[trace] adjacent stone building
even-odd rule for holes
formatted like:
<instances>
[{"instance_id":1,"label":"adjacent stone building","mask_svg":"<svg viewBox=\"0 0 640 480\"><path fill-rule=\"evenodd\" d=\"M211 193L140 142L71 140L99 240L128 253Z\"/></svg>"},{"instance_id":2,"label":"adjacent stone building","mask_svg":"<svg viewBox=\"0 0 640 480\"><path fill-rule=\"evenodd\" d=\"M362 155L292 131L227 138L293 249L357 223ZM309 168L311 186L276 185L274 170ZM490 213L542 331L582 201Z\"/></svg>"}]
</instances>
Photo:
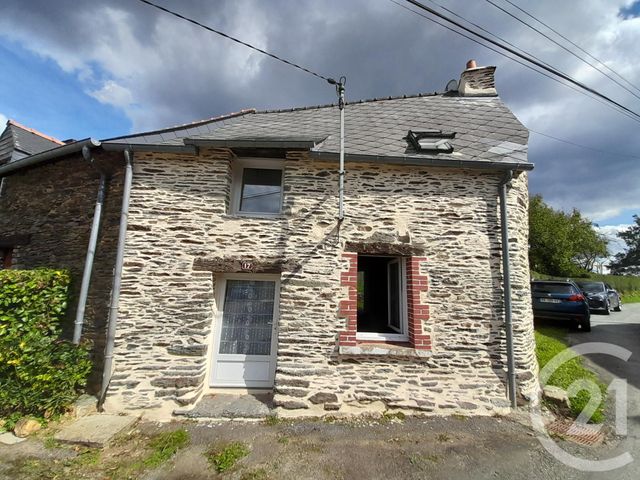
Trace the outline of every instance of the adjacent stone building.
<instances>
[{"instance_id":1,"label":"adjacent stone building","mask_svg":"<svg viewBox=\"0 0 640 480\"><path fill-rule=\"evenodd\" d=\"M0 199L0 239L23 239L14 247L14 267L62 266L81 277L94 209L90 192L96 192L101 173L109 177L82 336L93 342L96 364L101 364L110 299L117 299L112 364L103 377L107 410L191 408L202 396L227 389L271 390L280 415L312 415L390 410L487 414L509 409L499 190L506 181L514 343L513 355L518 397L529 398L537 388L527 252L527 172L534 166L526 160L528 132L495 94L492 66L464 70L459 91L353 102L346 105L344 218L338 218L339 108L334 105L275 111L248 111L168 129L95 142L87 140L62 147L59 155L32 156L0 169L7 185ZM126 226L121 275L118 266L118 225ZM129 191L127 222L119 224L123 193ZM133 158L129 190L123 151ZM114 268L122 286L114 293L109 279ZM100 366L93 386L100 388Z\"/></svg>"}]
</instances>

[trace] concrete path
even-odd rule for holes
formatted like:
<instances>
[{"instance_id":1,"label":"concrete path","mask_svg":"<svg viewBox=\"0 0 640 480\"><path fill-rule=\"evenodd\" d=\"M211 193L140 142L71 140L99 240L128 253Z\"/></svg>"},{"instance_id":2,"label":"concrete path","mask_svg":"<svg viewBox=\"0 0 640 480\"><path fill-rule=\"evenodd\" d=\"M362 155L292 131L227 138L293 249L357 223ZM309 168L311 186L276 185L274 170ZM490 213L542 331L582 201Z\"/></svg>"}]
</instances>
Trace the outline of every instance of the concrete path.
<instances>
[{"instance_id":1,"label":"concrete path","mask_svg":"<svg viewBox=\"0 0 640 480\"><path fill-rule=\"evenodd\" d=\"M137 417L100 414L80 418L67 425L54 435L54 440L64 443L80 444L85 446L102 448L109 443L111 439L128 427L132 426L137 419Z\"/></svg>"},{"instance_id":2,"label":"concrete path","mask_svg":"<svg viewBox=\"0 0 640 480\"><path fill-rule=\"evenodd\" d=\"M234 418L255 419L264 418L270 414L273 407L272 401L273 397L273 393L262 393L260 394L245 394L241 395L225 394L217 394L207 395L200 399L193 409L188 411L176 411L175 414L185 416L189 418L213 419L230 418Z\"/></svg>"}]
</instances>

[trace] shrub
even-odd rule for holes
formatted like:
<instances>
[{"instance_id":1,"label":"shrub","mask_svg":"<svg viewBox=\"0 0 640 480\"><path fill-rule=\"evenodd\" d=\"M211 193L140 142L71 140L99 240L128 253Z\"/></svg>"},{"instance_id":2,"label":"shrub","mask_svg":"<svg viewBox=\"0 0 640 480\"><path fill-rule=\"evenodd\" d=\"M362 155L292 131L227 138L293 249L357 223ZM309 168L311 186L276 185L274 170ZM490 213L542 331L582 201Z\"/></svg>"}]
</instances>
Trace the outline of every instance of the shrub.
<instances>
[{"instance_id":1,"label":"shrub","mask_svg":"<svg viewBox=\"0 0 640 480\"><path fill-rule=\"evenodd\" d=\"M76 398L78 389L83 387L91 367L87 349L59 339L61 330L60 323L65 315L70 278L67 272L41 269L32 271L0 270L0 417L18 413L25 415L29 414L38 416L62 413Z\"/></svg>"}]
</instances>

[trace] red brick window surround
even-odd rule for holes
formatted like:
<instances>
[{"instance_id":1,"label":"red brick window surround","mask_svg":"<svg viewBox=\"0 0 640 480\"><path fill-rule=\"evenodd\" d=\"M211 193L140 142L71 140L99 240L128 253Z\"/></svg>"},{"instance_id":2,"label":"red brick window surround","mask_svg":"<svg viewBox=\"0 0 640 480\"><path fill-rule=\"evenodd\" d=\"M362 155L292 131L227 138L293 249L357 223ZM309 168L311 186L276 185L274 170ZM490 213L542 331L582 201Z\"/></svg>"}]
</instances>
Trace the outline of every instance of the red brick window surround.
<instances>
[{"instance_id":1,"label":"red brick window surround","mask_svg":"<svg viewBox=\"0 0 640 480\"><path fill-rule=\"evenodd\" d=\"M428 277L420 273L420 265L426 261L426 257L406 257L406 283L408 327L409 346L417 350L431 350L431 336L423 331L423 322L429 319L429 306L420 302L421 293L428 290ZM372 343L368 341L358 341L356 337L358 316L357 297L358 254L354 252L343 253L343 257L347 262L347 267L340 275L341 286L346 287L348 294L347 298L341 301L339 305L339 316L345 320L346 329L339 332L338 341L339 346L354 347L363 343Z\"/></svg>"}]
</instances>

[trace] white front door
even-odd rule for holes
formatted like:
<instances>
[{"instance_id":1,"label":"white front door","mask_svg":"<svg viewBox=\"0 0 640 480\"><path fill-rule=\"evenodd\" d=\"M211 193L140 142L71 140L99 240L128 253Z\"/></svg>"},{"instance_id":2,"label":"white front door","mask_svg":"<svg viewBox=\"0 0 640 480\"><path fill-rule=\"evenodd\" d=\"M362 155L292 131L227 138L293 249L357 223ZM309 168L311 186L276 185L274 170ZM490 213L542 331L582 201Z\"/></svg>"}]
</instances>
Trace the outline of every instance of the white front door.
<instances>
[{"instance_id":1,"label":"white front door","mask_svg":"<svg viewBox=\"0 0 640 480\"><path fill-rule=\"evenodd\" d=\"M273 388L275 374L277 343L276 327L278 317L279 277L272 275L235 275L226 277L222 281L218 303L221 307L216 323L211 380L211 385L218 387Z\"/></svg>"}]
</instances>

